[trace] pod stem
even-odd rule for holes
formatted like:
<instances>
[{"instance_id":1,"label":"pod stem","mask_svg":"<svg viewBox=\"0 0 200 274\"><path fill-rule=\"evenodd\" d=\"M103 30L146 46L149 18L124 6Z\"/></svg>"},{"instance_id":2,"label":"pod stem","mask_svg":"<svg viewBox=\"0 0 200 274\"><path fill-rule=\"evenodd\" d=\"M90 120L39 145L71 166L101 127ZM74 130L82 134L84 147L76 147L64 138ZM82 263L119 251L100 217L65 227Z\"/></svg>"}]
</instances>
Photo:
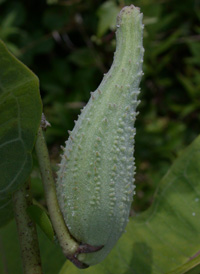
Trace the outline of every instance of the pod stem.
<instances>
[{"instance_id":1,"label":"pod stem","mask_svg":"<svg viewBox=\"0 0 200 274\"><path fill-rule=\"evenodd\" d=\"M38 133L35 147L37 155L41 173L45 194L46 201L49 213L52 223L54 229L61 247L65 256L69 258L70 257L77 252L79 245L71 236L66 226L59 207L56 194L54 178L53 177L48 151L42 130L40 126Z\"/></svg>"},{"instance_id":2,"label":"pod stem","mask_svg":"<svg viewBox=\"0 0 200 274\"><path fill-rule=\"evenodd\" d=\"M27 213L27 207L32 204L32 199L30 189L30 179L22 188L16 191L13 195L13 201L15 217L19 237L21 253L23 269L25 274L42 274L41 262L40 255L38 240L36 228L35 224L32 221Z\"/></svg>"}]
</instances>

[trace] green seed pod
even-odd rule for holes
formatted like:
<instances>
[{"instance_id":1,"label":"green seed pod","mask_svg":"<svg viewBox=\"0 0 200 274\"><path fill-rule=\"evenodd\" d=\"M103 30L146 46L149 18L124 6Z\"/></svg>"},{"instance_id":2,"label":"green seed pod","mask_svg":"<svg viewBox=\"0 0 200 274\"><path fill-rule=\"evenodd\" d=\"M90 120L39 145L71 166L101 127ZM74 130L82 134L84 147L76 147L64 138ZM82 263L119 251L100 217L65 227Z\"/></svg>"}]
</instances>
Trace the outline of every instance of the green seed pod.
<instances>
[{"instance_id":1,"label":"green seed pod","mask_svg":"<svg viewBox=\"0 0 200 274\"><path fill-rule=\"evenodd\" d=\"M127 224L134 190L134 177L135 169L133 153L134 151L134 139L135 131L134 124L137 113L136 108L139 102L137 99L139 92L139 85L142 75L142 66L144 50L142 44L142 35L143 31L142 18L139 8L132 5L123 8L118 17L117 22L117 46L113 63L109 71L104 77L97 90L91 93L91 97L87 105L83 109L69 138L64 149L57 181L57 195L60 207L62 213L66 224L71 234L78 242L95 246L103 246L102 250L89 254L83 254L79 255L78 259L89 265L97 264L105 258L111 250L123 232Z\"/></svg>"}]
</instances>

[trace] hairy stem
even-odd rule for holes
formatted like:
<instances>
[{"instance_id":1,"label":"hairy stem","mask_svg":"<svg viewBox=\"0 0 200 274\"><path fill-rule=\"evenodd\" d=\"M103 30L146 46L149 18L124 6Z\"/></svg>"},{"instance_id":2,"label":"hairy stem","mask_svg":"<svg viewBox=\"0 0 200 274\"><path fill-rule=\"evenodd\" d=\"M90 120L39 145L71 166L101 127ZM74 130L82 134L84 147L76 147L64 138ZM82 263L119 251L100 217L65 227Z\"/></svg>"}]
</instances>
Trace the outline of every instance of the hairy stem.
<instances>
[{"instance_id":1,"label":"hairy stem","mask_svg":"<svg viewBox=\"0 0 200 274\"><path fill-rule=\"evenodd\" d=\"M40 254L37 234L36 227L30 218L27 213L27 207L32 204L32 200L30 190L30 180L24 187L14 193L13 198L15 218L17 226L20 244L21 253L23 268L25 274L41 274L42 272Z\"/></svg>"},{"instance_id":2,"label":"hairy stem","mask_svg":"<svg viewBox=\"0 0 200 274\"><path fill-rule=\"evenodd\" d=\"M36 147L36 152L38 159L41 173L43 182L46 200L47 205L52 223L54 229L58 238L58 240L63 250L64 256L69 257L76 253L77 249L78 251L79 244L71 237L63 219L58 203L56 194L55 185L52 172L51 167L49 156L46 144L41 127L40 126L38 133L36 144L35 149Z\"/></svg>"}]
</instances>

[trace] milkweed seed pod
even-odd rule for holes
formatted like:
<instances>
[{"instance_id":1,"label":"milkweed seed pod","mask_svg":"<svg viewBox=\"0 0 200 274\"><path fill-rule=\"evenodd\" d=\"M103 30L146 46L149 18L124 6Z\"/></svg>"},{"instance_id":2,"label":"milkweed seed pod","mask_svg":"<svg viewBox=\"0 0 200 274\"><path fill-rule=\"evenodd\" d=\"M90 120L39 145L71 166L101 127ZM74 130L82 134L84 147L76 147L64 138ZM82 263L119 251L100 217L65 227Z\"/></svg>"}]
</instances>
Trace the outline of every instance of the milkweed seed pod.
<instances>
[{"instance_id":1,"label":"milkweed seed pod","mask_svg":"<svg viewBox=\"0 0 200 274\"><path fill-rule=\"evenodd\" d=\"M60 208L67 226L71 234L78 242L95 246L103 246L102 250L89 254L81 254L78 258L86 264L91 265L97 264L105 258L111 250L123 232L127 224L134 190L134 175L135 171L134 158L134 140L135 132L134 123L137 115L136 108L139 102L137 99L139 92L139 85L142 75L142 66L144 49L142 43L142 35L143 31L142 18L139 8L132 5L122 9L117 18L117 29L116 36L117 46L113 63L109 71L104 77L97 90L91 93L91 97L87 105L84 107L66 144L58 173L57 186L57 195Z\"/></svg>"}]
</instances>

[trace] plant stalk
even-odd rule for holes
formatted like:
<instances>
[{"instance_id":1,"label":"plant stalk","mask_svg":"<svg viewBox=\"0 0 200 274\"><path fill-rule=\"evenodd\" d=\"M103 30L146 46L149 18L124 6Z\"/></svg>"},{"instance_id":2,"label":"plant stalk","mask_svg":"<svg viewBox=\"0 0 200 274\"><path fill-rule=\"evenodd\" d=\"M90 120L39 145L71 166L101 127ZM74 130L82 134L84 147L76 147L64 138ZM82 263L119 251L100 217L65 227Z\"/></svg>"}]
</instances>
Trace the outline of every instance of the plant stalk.
<instances>
[{"instance_id":1,"label":"plant stalk","mask_svg":"<svg viewBox=\"0 0 200 274\"><path fill-rule=\"evenodd\" d=\"M32 205L32 199L30 189L30 179L29 182L25 184L22 188L16 191L13 195L13 199L15 218L19 237L21 254L23 269L25 274L42 274L42 270L41 263L39 247L37 233L35 224L32 221L27 213L28 206Z\"/></svg>"},{"instance_id":2,"label":"plant stalk","mask_svg":"<svg viewBox=\"0 0 200 274\"><path fill-rule=\"evenodd\" d=\"M58 203L56 193L54 180L52 172L51 167L48 151L42 130L41 126L39 129L35 147L36 149L36 153L38 158L41 174L44 187L46 201L49 213L52 223L54 229L58 238L58 240L62 248L64 255L67 257L73 256L77 252L79 245L71 236L66 226L61 212Z\"/></svg>"}]
</instances>

